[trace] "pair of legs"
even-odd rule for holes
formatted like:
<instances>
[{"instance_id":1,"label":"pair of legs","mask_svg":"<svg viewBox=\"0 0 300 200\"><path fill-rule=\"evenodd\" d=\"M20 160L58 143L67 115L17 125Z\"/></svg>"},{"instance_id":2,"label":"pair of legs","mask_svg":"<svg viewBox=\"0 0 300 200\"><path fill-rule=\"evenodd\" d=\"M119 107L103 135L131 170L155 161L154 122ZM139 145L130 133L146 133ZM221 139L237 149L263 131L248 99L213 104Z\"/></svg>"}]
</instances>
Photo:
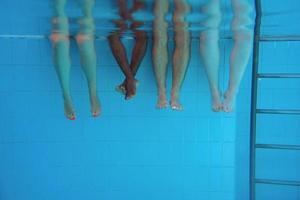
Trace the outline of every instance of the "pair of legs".
<instances>
[{"instance_id":1,"label":"pair of legs","mask_svg":"<svg viewBox=\"0 0 300 200\"><path fill-rule=\"evenodd\" d=\"M185 0L175 0L175 10L173 15L173 19L175 35L175 48L173 56L172 81L171 98L170 104L172 109L178 110L182 110L183 108L179 101L179 97L180 91L186 72L190 56L190 34L188 28L188 24L185 20L185 15L189 12L190 8ZM154 12L155 20L154 18L153 37L154 41L153 48L153 59L154 69L158 90L158 95L157 108L166 108L168 105L166 94L166 80L167 76L168 54L168 49L167 45L168 41L168 24L165 17L169 9L169 2L166 0L160 1L155 1Z\"/></svg>"},{"instance_id":2,"label":"pair of legs","mask_svg":"<svg viewBox=\"0 0 300 200\"><path fill-rule=\"evenodd\" d=\"M56 0L54 6L55 16L52 21L53 25L53 29L50 38L52 42L53 50L53 56L55 68L57 73L63 94L65 115L68 119L73 120L76 118L71 96L70 89L70 72L71 66L69 48L70 44L68 28L68 19L64 12L64 8L66 4L66 0ZM100 114L100 104L99 99L97 94L96 81L96 56L94 44L93 25L93 21L91 17L92 8L94 4L94 1L85 0L82 4L82 10L85 16L79 21L81 29L79 34L77 34L76 39L79 49L80 56L81 60L81 65L87 79L91 108L92 115L95 117Z\"/></svg>"},{"instance_id":3,"label":"pair of legs","mask_svg":"<svg viewBox=\"0 0 300 200\"><path fill-rule=\"evenodd\" d=\"M143 25L143 22L137 21L132 18L132 13L143 6L142 2L138 0L133 0L133 5L131 9L127 8L127 2L123 0L118 0L119 11L121 18L120 20L116 20L115 23L119 30L115 31L114 33L110 34L108 38L110 47L115 58L119 66L126 78L121 84L116 87L117 91L124 93L126 101L136 95L136 87L137 81L135 77L141 62L145 55L147 47L147 36L146 32L138 29L139 27ZM126 30L132 30L135 38L135 43L132 52L130 64L127 58L126 50L121 40L121 36L123 35ZM126 22L127 20L131 22L131 25L128 27Z\"/></svg>"},{"instance_id":4,"label":"pair of legs","mask_svg":"<svg viewBox=\"0 0 300 200\"><path fill-rule=\"evenodd\" d=\"M224 99L222 103L218 82L220 61L219 38L219 26L221 18L220 0L209 0L209 3L202 8L207 17L204 23L205 30L200 34L200 54L207 74L212 98L212 110L216 112L222 111L227 112L232 112L234 108L236 96L238 92L239 86L241 81L249 59L251 51L253 35L252 30L246 26L251 25L251 20L249 17L251 10L250 4L247 3L247 0L231 0L234 17L231 24L231 28L233 32L234 45L230 57L230 73L228 87L224 94Z\"/></svg>"}]
</instances>

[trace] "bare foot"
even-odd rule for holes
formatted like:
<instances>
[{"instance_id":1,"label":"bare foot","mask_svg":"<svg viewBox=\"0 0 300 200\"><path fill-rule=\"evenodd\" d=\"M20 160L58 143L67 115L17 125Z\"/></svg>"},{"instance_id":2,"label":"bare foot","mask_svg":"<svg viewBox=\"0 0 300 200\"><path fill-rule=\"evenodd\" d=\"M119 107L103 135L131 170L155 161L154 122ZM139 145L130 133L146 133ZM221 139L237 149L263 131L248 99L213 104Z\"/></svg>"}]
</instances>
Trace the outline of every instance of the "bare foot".
<instances>
[{"instance_id":1,"label":"bare foot","mask_svg":"<svg viewBox=\"0 0 300 200\"><path fill-rule=\"evenodd\" d=\"M134 79L127 79L126 82L126 87L125 87L126 89L125 100L128 100L132 98L136 95L136 85L137 81Z\"/></svg>"},{"instance_id":2,"label":"bare foot","mask_svg":"<svg viewBox=\"0 0 300 200\"><path fill-rule=\"evenodd\" d=\"M212 92L211 98L213 99L211 101L212 105L212 109L214 112L218 112L222 111L222 105L223 107L221 100L219 92L218 91L216 92Z\"/></svg>"},{"instance_id":3,"label":"bare foot","mask_svg":"<svg viewBox=\"0 0 300 200\"><path fill-rule=\"evenodd\" d=\"M123 83L117 86L116 86L115 90L116 88L116 91L124 95L126 94L125 82L123 82Z\"/></svg>"},{"instance_id":4,"label":"bare foot","mask_svg":"<svg viewBox=\"0 0 300 200\"><path fill-rule=\"evenodd\" d=\"M170 103L172 110L176 110L179 111L183 110L183 107L181 103L178 102L180 101L171 101Z\"/></svg>"},{"instance_id":5,"label":"bare foot","mask_svg":"<svg viewBox=\"0 0 300 200\"><path fill-rule=\"evenodd\" d=\"M158 96L157 105L156 103L156 108L161 109L167 108L168 106L168 102L165 94L161 94Z\"/></svg>"},{"instance_id":6,"label":"bare foot","mask_svg":"<svg viewBox=\"0 0 300 200\"><path fill-rule=\"evenodd\" d=\"M124 80L123 83L122 83L117 86L116 86L115 90L120 93L124 95L126 95L126 80ZM137 79L136 82L136 87L138 87L139 83Z\"/></svg>"},{"instance_id":7,"label":"bare foot","mask_svg":"<svg viewBox=\"0 0 300 200\"><path fill-rule=\"evenodd\" d=\"M236 93L231 91L226 91L224 94L224 99L223 103L222 108L223 111L229 113L229 112L233 112L234 110L236 95Z\"/></svg>"},{"instance_id":8,"label":"bare foot","mask_svg":"<svg viewBox=\"0 0 300 200\"><path fill-rule=\"evenodd\" d=\"M183 106L182 105L179 101L179 99L178 95L171 95L171 99L170 104L172 110L176 110L179 111L183 110Z\"/></svg>"},{"instance_id":9,"label":"bare foot","mask_svg":"<svg viewBox=\"0 0 300 200\"><path fill-rule=\"evenodd\" d=\"M66 102L65 100L64 105L64 112L66 117L70 120L74 120L76 119L75 112L74 110L71 102Z\"/></svg>"},{"instance_id":10,"label":"bare foot","mask_svg":"<svg viewBox=\"0 0 300 200\"><path fill-rule=\"evenodd\" d=\"M98 96L93 97L90 101L91 105L91 112L93 117L96 117L100 115L101 111L101 107L100 102Z\"/></svg>"}]
</instances>

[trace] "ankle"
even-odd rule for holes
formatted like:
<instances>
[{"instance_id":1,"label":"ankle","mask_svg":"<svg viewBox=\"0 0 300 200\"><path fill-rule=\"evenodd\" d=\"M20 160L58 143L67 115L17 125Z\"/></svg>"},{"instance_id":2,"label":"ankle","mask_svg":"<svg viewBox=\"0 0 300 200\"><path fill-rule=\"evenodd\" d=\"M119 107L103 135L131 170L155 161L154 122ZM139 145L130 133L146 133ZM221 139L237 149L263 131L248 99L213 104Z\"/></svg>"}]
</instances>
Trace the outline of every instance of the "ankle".
<instances>
[{"instance_id":1,"label":"ankle","mask_svg":"<svg viewBox=\"0 0 300 200\"><path fill-rule=\"evenodd\" d=\"M175 90L172 90L171 93L171 98L174 99L178 99L179 97L179 91Z\"/></svg>"},{"instance_id":2,"label":"ankle","mask_svg":"<svg viewBox=\"0 0 300 200\"><path fill-rule=\"evenodd\" d=\"M224 94L225 97L231 97L236 95L238 91L235 89L229 88L229 90L228 88Z\"/></svg>"}]
</instances>

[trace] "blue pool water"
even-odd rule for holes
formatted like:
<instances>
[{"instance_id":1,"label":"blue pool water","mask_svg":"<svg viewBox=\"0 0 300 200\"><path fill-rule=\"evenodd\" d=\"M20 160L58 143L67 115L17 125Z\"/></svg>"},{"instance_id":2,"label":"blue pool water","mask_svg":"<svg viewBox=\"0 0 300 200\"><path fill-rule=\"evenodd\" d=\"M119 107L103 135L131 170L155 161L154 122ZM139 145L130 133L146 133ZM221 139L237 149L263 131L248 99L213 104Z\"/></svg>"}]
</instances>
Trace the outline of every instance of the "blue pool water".
<instances>
[{"instance_id":1,"label":"blue pool water","mask_svg":"<svg viewBox=\"0 0 300 200\"><path fill-rule=\"evenodd\" d=\"M249 62L239 90L235 112L231 113L215 113L211 111L209 88L203 65L200 58L198 34L201 28L196 19L202 19L198 13L200 2L190 0L194 12L190 16L192 33L191 56L181 95L184 111L160 110L155 109L156 97L156 88L151 59L152 41L149 42L147 53L137 74L137 78L140 82L136 98L127 101L114 89L124 78L111 52L106 36L114 27L109 20L116 18L116 10L111 1L105 0L97 1L94 10L96 22L96 33L98 37L95 43L97 58L98 92L103 110L101 116L95 119L90 116L88 94L85 78L80 67L79 54L75 42L71 41L71 88L78 119L74 121L65 120L60 88L53 65L51 43L46 36L50 34L51 1L25 0L21 2L2 0L0 10L0 186L0 200L79 200L83 199L122 200L249 200L250 117L251 101L252 55ZM276 38L299 37L300 2L296 0L271 0L262 0L263 9L262 28L262 35ZM300 152L292 150L257 149L256 174L257 178L296 181L300 182ZM260 42L259 73L300 73L300 41L282 41ZM300 109L300 79L260 79L258 90L258 108L267 109ZM262 143L300 145L300 115L278 115L264 114L257 117L257 142ZM220 43L221 58L220 73L220 89L224 91L228 82L230 50L233 44L230 34L229 24L232 14L230 10L230 1L223 0L224 21L220 29L222 33ZM256 184L256 200L300 200L300 185L293 186L268 184ZM148 12L136 17L146 16L147 21L144 29L151 35L151 22L153 16ZM78 10L71 0L68 9L72 19L76 18ZM131 49L133 45L133 38L122 38L126 48ZM169 39L169 53L173 50L175 40ZM171 78L170 63L168 74L168 86ZM254 11L251 16L254 20ZM254 1L249 1L253 6Z\"/></svg>"}]
</instances>

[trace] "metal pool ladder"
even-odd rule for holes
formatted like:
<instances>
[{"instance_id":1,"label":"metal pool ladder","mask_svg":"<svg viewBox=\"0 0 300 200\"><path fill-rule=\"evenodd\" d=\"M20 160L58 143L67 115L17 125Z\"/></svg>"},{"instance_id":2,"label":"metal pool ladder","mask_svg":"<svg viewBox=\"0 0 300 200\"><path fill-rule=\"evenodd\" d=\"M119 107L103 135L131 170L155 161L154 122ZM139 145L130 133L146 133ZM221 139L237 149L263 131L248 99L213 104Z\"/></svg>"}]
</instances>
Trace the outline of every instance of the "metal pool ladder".
<instances>
[{"instance_id":1,"label":"metal pool ladder","mask_svg":"<svg viewBox=\"0 0 300 200\"><path fill-rule=\"evenodd\" d=\"M300 73L286 73L282 74L276 73L259 73L259 58L260 42L269 42L292 41L300 41L300 37L265 37L261 36L260 30L261 26L261 21L262 13L261 0L255 0L255 5L256 13L254 35L253 55L252 66L253 67L252 72L251 110L250 140L250 200L256 200L256 184L272 184L279 185L296 186L300 186L300 181L279 180L267 179L262 179L256 178L256 149L267 149L290 150L300 150L300 145L270 144L260 144L256 142L256 119L258 114L265 114L296 115L300 115L300 110L270 109L257 109L257 101L258 79L281 79L300 78Z\"/></svg>"}]
</instances>

